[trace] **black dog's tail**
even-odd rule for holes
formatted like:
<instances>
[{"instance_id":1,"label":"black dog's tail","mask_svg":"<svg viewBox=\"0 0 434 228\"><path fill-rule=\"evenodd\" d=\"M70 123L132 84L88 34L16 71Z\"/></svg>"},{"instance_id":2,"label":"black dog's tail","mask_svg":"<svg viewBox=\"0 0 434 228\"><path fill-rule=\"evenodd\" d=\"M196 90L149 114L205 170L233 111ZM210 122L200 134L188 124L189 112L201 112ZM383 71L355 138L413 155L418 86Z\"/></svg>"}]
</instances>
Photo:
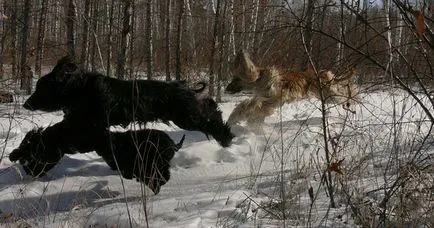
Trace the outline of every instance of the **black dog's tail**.
<instances>
[{"instance_id":1,"label":"black dog's tail","mask_svg":"<svg viewBox=\"0 0 434 228\"><path fill-rule=\"evenodd\" d=\"M201 82L197 82L196 85L200 85L202 87L200 88L194 89L192 90L196 93L202 93L205 89L207 87L207 83L202 81Z\"/></svg>"},{"instance_id":2,"label":"black dog's tail","mask_svg":"<svg viewBox=\"0 0 434 228\"><path fill-rule=\"evenodd\" d=\"M175 145L175 147L177 151L182 148L184 140L185 140L185 134L184 134L179 143Z\"/></svg>"}]
</instances>

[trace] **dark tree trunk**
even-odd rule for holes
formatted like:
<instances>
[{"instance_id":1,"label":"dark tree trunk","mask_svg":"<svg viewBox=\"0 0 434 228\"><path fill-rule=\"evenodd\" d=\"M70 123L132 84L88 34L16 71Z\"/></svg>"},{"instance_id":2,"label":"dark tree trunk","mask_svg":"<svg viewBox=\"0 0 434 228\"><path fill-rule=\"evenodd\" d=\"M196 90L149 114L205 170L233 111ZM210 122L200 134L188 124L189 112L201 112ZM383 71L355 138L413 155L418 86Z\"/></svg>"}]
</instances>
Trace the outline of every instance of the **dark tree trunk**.
<instances>
[{"instance_id":1,"label":"dark tree trunk","mask_svg":"<svg viewBox=\"0 0 434 228\"><path fill-rule=\"evenodd\" d=\"M85 0L84 6L83 25L83 29L82 33L80 61L82 68L87 69L88 65L88 58L87 60L88 53L88 49L89 27L89 22L90 18L89 15L90 9L90 5L91 1L89 0Z\"/></svg>"},{"instance_id":2,"label":"dark tree trunk","mask_svg":"<svg viewBox=\"0 0 434 228\"><path fill-rule=\"evenodd\" d=\"M170 33L171 21L170 19L171 15L171 11L170 7L171 3L171 0L166 0L166 6L165 25L165 55L166 61L165 65L166 73L166 81L170 81L171 80L170 69L171 55L170 54Z\"/></svg>"},{"instance_id":3,"label":"dark tree trunk","mask_svg":"<svg viewBox=\"0 0 434 228\"><path fill-rule=\"evenodd\" d=\"M175 55L176 53L175 71L175 76L176 80L181 80L181 52L182 32L182 20L184 12L184 0L178 0L179 4L178 24L177 25L177 37Z\"/></svg>"},{"instance_id":4,"label":"dark tree trunk","mask_svg":"<svg viewBox=\"0 0 434 228\"><path fill-rule=\"evenodd\" d=\"M303 32L304 34L305 43L307 51L310 53L312 52L312 32L314 16L314 6L315 0L309 0L307 4L306 15L306 27ZM307 54L306 57L303 59L302 68L305 69L309 66L309 60Z\"/></svg>"},{"instance_id":5,"label":"dark tree trunk","mask_svg":"<svg viewBox=\"0 0 434 228\"><path fill-rule=\"evenodd\" d=\"M215 58L215 54L217 46L218 36L219 15L220 13L220 0L217 0L216 4L217 4L215 16L213 31L213 35L212 39L213 39L212 43L210 61L209 69L210 71L209 76L210 74L209 83L209 94L211 97L215 95L215 88L214 90L215 84L215 74L214 70Z\"/></svg>"},{"instance_id":6,"label":"dark tree trunk","mask_svg":"<svg viewBox=\"0 0 434 228\"><path fill-rule=\"evenodd\" d=\"M111 67L112 49L112 40L113 24L113 20L114 14L113 16L114 8L114 4L115 0L112 0L110 4L109 15L109 28L107 38L107 57L106 68L107 66L106 73L109 78L111 74Z\"/></svg>"},{"instance_id":7,"label":"dark tree trunk","mask_svg":"<svg viewBox=\"0 0 434 228\"><path fill-rule=\"evenodd\" d=\"M45 35L46 21L48 0L42 0L41 5L41 10L39 20L39 24L36 50L35 67L35 74L40 77L42 73L41 70L41 66L44 53L44 45Z\"/></svg>"},{"instance_id":8,"label":"dark tree trunk","mask_svg":"<svg viewBox=\"0 0 434 228\"><path fill-rule=\"evenodd\" d=\"M152 80L153 76L153 31L152 33L153 28L152 24L153 24L152 16L153 9L152 0L146 0L146 18L145 27L146 25L145 32L145 42L146 44L145 51L147 67L147 78Z\"/></svg>"},{"instance_id":9,"label":"dark tree trunk","mask_svg":"<svg viewBox=\"0 0 434 228\"><path fill-rule=\"evenodd\" d=\"M27 95L31 93L32 83L32 74L29 66L27 60L28 49L29 31L30 13L32 0L25 0L24 2L23 21L23 26L21 32L21 49L20 70L21 80L20 89L25 91Z\"/></svg>"},{"instance_id":10,"label":"dark tree trunk","mask_svg":"<svg viewBox=\"0 0 434 228\"><path fill-rule=\"evenodd\" d=\"M74 0L68 0L68 3L66 11L66 20L67 40L67 44L68 54L71 56L75 57L75 36L74 34L76 17L75 19L75 7Z\"/></svg>"},{"instance_id":11,"label":"dark tree trunk","mask_svg":"<svg viewBox=\"0 0 434 228\"><path fill-rule=\"evenodd\" d=\"M116 74L119 79L124 79L125 77L125 65L126 61L127 41L128 35L130 34L131 26L130 21L131 23L131 0L123 0L124 5L123 12L123 19L121 37L120 45L120 49L117 60L117 70Z\"/></svg>"},{"instance_id":12,"label":"dark tree trunk","mask_svg":"<svg viewBox=\"0 0 434 228\"><path fill-rule=\"evenodd\" d=\"M13 0L13 5L11 11L11 27L10 25L11 33L11 40L12 38L11 45L11 59L12 75L17 81L19 77L20 77L17 72L18 72L17 56L18 40L17 26L18 22L18 17L17 13L18 9L18 0Z\"/></svg>"}]
</instances>

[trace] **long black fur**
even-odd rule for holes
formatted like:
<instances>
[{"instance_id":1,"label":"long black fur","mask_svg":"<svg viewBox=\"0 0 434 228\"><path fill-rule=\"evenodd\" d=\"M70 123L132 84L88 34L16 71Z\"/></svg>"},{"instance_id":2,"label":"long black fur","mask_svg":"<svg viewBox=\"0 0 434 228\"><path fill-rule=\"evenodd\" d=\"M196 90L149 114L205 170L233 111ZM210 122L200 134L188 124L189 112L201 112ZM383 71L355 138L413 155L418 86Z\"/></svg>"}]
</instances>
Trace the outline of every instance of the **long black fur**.
<instances>
[{"instance_id":1,"label":"long black fur","mask_svg":"<svg viewBox=\"0 0 434 228\"><path fill-rule=\"evenodd\" d=\"M107 130L97 131L93 128L74 125L65 120L47 128L37 128L28 132L17 149L13 150L8 158L13 162L18 161L23 167L26 173L35 177L39 177L44 175L57 164L64 154L73 154L77 152L84 153L94 151L103 158L108 165L114 170L118 170L123 177L127 179L135 178L139 181L144 182L156 195L160 191L160 187L166 183L170 178L170 162L174 155L182 146L185 136L181 140L177 145L167 134L162 131L150 129L122 132L111 132Z\"/></svg>"},{"instance_id":2,"label":"long black fur","mask_svg":"<svg viewBox=\"0 0 434 228\"><path fill-rule=\"evenodd\" d=\"M182 129L199 131L212 136L224 147L229 146L234 136L231 132L229 126L222 119L221 112L216 104L211 107L202 104L216 103L211 98L205 98L205 102L198 98L196 92L180 82L166 82L154 80L137 80L127 81L110 78L98 73L81 71L69 57L61 58L51 72L38 80L35 91L22 106L29 110L40 110L49 112L63 109L66 113L65 118L78 122L92 123L94 127L103 128L114 125L121 125L125 126L136 121L144 123L152 121L172 122Z\"/></svg>"}]
</instances>

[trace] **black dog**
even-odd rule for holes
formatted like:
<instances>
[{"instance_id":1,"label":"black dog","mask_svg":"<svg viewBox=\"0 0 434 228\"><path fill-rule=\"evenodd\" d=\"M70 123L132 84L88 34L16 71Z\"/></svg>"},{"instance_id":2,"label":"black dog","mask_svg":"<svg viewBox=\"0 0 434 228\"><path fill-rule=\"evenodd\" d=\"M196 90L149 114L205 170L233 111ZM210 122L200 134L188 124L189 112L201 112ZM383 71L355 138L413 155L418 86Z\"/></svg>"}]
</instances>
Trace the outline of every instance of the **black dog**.
<instances>
[{"instance_id":1,"label":"black dog","mask_svg":"<svg viewBox=\"0 0 434 228\"><path fill-rule=\"evenodd\" d=\"M136 121L144 123L152 121L172 122L182 129L201 131L207 135L211 135L224 147L229 146L234 136L231 132L229 126L222 120L221 112L216 105L211 108L202 104L211 102L209 97L204 103L197 97L195 91L188 88L183 82L167 82L152 80L139 80L127 81L110 78L98 73L81 71L77 66L68 56L60 59L52 71L38 80L35 91L25 103L23 107L29 110L55 111L64 109L65 117L76 122L91 123L98 128L106 128L113 125L121 125L125 126L132 122Z\"/></svg>"},{"instance_id":2,"label":"black dog","mask_svg":"<svg viewBox=\"0 0 434 228\"><path fill-rule=\"evenodd\" d=\"M148 129L144 130L121 132L111 132L107 130L97 132L92 128L88 128L73 126L65 120L45 129L40 128L29 131L17 149L13 150L9 156L9 159L14 162L19 161L22 165L26 173L35 177L43 176L52 168L57 164L64 154L73 154L77 152L84 153L92 151L96 151L106 162L113 170L119 170L122 176L127 179L135 178L139 181L143 182L157 195L161 187L170 179L170 162L174 155L182 146L185 135L177 145L167 134L162 131Z\"/></svg>"}]
</instances>

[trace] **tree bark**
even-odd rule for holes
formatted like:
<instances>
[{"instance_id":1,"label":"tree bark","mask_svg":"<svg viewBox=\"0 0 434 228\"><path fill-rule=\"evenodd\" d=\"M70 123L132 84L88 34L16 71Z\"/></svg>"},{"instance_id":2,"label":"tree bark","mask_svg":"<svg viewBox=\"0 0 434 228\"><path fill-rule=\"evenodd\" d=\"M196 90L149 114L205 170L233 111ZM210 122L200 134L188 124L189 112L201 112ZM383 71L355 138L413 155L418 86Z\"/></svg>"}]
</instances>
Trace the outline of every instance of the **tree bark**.
<instances>
[{"instance_id":1,"label":"tree bark","mask_svg":"<svg viewBox=\"0 0 434 228\"><path fill-rule=\"evenodd\" d=\"M117 69L116 73L118 78L120 79L124 79L125 77L125 72L126 54L128 43L128 35L130 34L131 26L131 0L123 0L124 5L123 12L123 19L121 37L120 45L120 49L117 60Z\"/></svg>"},{"instance_id":2,"label":"tree bark","mask_svg":"<svg viewBox=\"0 0 434 228\"><path fill-rule=\"evenodd\" d=\"M17 73L18 69L17 59L17 50L16 52L18 45L18 34L17 30L18 18L17 12L18 8L18 0L13 0L13 5L11 9L11 23L10 27L11 31L11 65L12 75L17 81L19 77Z\"/></svg>"},{"instance_id":3,"label":"tree bark","mask_svg":"<svg viewBox=\"0 0 434 228\"><path fill-rule=\"evenodd\" d=\"M111 0L110 6L109 9L109 13L108 18L109 16L109 21L107 39L107 46L106 59L107 57L106 64L106 68L107 66L106 73L106 74L109 78L111 75L111 67L112 49L112 40L113 24L113 20L114 14L113 16L114 8L114 4L115 0Z\"/></svg>"},{"instance_id":4,"label":"tree bark","mask_svg":"<svg viewBox=\"0 0 434 228\"><path fill-rule=\"evenodd\" d=\"M182 24L183 20L182 20L184 12L184 0L178 0L179 4L178 22L177 27L177 37L175 53L176 57L175 62L175 76L176 80L181 80L181 54L182 30Z\"/></svg>"},{"instance_id":5,"label":"tree bark","mask_svg":"<svg viewBox=\"0 0 434 228\"><path fill-rule=\"evenodd\" d=\"M3 32L2 32L0 44L1 48L0 55L0 79L4 79L4 61L5 47L5 43L8 31L6 27L6 23L2 23L2 28L1 28ZM4 12L7 12L7 4L4 2L3 1L2 7ZM0 15L0 17L2 17L4 16L2 15ZM2 19L4 18L0 18Z\"/></svg>"},{"instance_id":6,"label":"tree bark","mask_svg":"<svg viewBox=\"0 0 434 228\"><path fill-rule=\"evenodd\" d=\"M255 46L254 48L255 43L256 33L258 20L259 4L259 0L255 0L254 5L254 11L252 12L251 19L250 21L251 25L249 33L249 38L247 42L248 42L248 47L247 47L251 52L255 52Z\"/></svg>"},{"instance_id":7,"label":"tree bark","mask_svg":"<svg viewBox=\"0 0 434 228\"><path fill-rule=\"evenodd\" d=\"M153 25L152 27L153 22L152 17L153 19L153 7L152 0L146 0L146 18L145 27L146 25L145 32L145 39L146 45L145 50L147 69L147 77L149 80L154 78L153 77Z\"/></svg>"},{"instance_id":8,"label":"tree bark","mask_svg":"<svg viewBox=\"0 0 434 228\"><path fill-rule=\"evenodd\" d=\"M68 54L71 56L75 57L75 33L74 35L75 30L75 26L76 16L74 0L67 0L68 2L66 12L66 20L67 40L67 44Z\"/></svg>"},{"instance_id":9,"label":"tree bark","mask_svg":"<svg viewBox=\"0 0 434 228\"><path fill-rule=\"evenodd\" d=\"M89 0L85 0L84 5L83 25L83 29L82 33L80 61L82 68L87 69L88 59L87 60L88 54L88 48L89 44L88 40L89 36L89 27L90 15L89 17L90 9L90 5L91 1Z\"/></svg>"},{"instance_id":10,"label":"tree bark","mask_svg":"<svg viewBox=\"0 0 434 228\"><path fill-rule=\"evenodd\" d=\"M32 74L29 66L27 61L28 49L29 32L30 14L32 0L25 0L24 2L23 19L23 26L21 32L21 49L20 70L21 80L20 89L25 91L26 93L27 94L31 94L32 82Z\"/></svg>"},{"instance_id":11,"label":"tree bark","mask_svg":"<svg viewBox=\"0 0 434 228\"><path fill-rule=\"evenodd\" d=\"M210 61L209 69L210 71L209 76L210 74L209 83L209 96L211 96L211 97L215 95L215 74L214 70L215 54L217 48L218 36L219 15L220 13L220 0L217 0L216 5L217 3L215 14L214 25L213 30L212 43Z\"/></svg>"},{"instance_id":12,"label":"tree bark","mask_svg":"<svg viewBox=\"0 0 434 228\"><path fill-rule=\"evenodd\" d=\"M236 0L229 0L229 6L230 11L229 15L230 17L229 21L230 23L229 28L230 26L230 42L229 40L230 52L231 56L235 56L236 55L236 51L235 34L235 29L234 12L234 1Z\"/></svg>"},{"instance_id":13,"label":"tree bark","mask_svg":"<svg viewBox=\"0 0 434 228\"><path fill-rule=\"evenodd\" d=\"M90 54L90 66L92 71L95 71L97 67L96 60L96 54L98 47L97 38L95 34L97 31L99 26L98 25L98 15L99 1L93 1L92 8L92 17L91 15L92 21L91 25L92 27L91 31L92 35L89 37L91 37L90 48L91 49Z\"/></svg>"},{"instance_id":14,"label":"tree bark","mask_svg":"<svg viewBox=\"0 0 434 228\"><path fill-rule=\"evenodd\" d=\"M165 61L166 77L166 81L170 81L171 80L170 67L171 69L170 65L171 59L170 48L171 44L170 39L171 32L170 34L171 26L171 19L170 21L171 15L171 0L166 0L166 8L165 27Z\"/></svg>"},{"instance_id":15,"label":"tree bark","mask_svg":"<svg viewBox=\"0 0 434 228\"><path fill-rule=\"evenodd\" d=\"M306 50L310 53L312 53L312 49L313 43L312 34L314 15L314 7L316 0L308 0L305 18L306 22L305 29L303 30L304 40L305 38ZM302 69L306 69L309 65L309 60L308 55L306 55L301 66L302 66Z\"/></svg>"},{"instance_id":16,"label":"tree bark","mask_svg":"<svg viewBox=\"0 0 434 228\"><path fill-rule=\"evenodd\" d=\"M218 74L217 73L216 100L217 102L221 102L221 86L223 71L224 59L226 46L225 45L225 30L227 6L227 1L225 1L224 4L223 11L222 15L220 28L221 30L219 40L219 49L220 49Z\"/></svg>"},{"instance_id":17,"label":"tree bark","mask_svg":"<svg viewBox=\"0 0 434 228\"><path fill-rule=\"evenodd\" d=\"M130 18L131 16L130 29L130 35L129 33L128 39L127 50L129 50L128 65L128 70L127 74L129 79L132 79L133 75L133 69L134 51L135 29L135 22L136 24L135 15L136 15L135 2L133 1L131 1L131 13ZM149 0L151 1L153 0Z\"/></svg>"},{"instance_id":18,"label":"tree bark","mask_svg":"<svg viewBox=\"0 0 434 228\"><path fill-rule=\"evenodd\" d=\"M39 20L39 25L37 39L36 53L35 64L35 73L39 78L41 75L41 66L44 52L44 48L45 32L46 24L47 10L48 0L42 0L41 5L41 10Z\"/></svg>"}]
</instances>

